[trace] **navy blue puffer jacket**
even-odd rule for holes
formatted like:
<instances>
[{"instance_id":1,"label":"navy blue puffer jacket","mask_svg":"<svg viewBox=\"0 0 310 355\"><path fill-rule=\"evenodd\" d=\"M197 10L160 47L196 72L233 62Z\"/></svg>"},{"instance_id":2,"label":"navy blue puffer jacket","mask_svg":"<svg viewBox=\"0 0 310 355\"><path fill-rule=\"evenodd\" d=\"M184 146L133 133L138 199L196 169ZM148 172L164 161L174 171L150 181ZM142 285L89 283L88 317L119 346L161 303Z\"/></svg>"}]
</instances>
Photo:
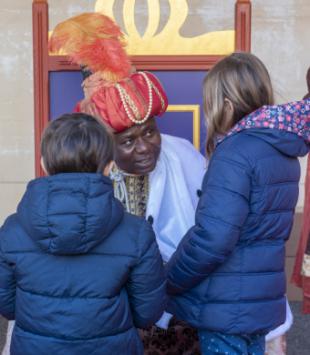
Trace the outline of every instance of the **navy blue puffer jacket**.
<instances>
[{"instance_id":1,"label":"navy blue puffer jacket","mask_svg":"<svg viewBox=\"0 0 310 355\"><path fill-rule=\"evenodd\" d=\"M185 236L169 263L168 291L172 296L167 309L179 318L188 321L193 327L229 334L244 334L265 333L285 322L286 306L285 296L286 290L286 280L284 268L285 254L285 242L289 237L292 225L294 212L298 197L298 186L300 175L300 167L297 157L306 155L310 146L299 136L284 130L253 128L229 136L217 147L210 161L208 171L203 182L202 193L196 214L196 224ZM308 132L310 121L310 111L308 117Z\"/></svg>"},{"instance_id":2,"label":"navy blue puffer jacket","mask_svg":"<svg viewBox=\"0 0 310 355\"><path fill-rule=\"evenodd\" d=\"M135 327L146 327L154 323L161 315L165 306L165 282L162 262L152 229L144 219L124 213L122 205L113 197L113 188L110 180L99 174L60 174L31 181L16 213L8 218L0 231L0 313L7 318L16 320L12 340L11 351L12 355L45 355L143 354L142 344Z\"/></svg>"}]
</instances>

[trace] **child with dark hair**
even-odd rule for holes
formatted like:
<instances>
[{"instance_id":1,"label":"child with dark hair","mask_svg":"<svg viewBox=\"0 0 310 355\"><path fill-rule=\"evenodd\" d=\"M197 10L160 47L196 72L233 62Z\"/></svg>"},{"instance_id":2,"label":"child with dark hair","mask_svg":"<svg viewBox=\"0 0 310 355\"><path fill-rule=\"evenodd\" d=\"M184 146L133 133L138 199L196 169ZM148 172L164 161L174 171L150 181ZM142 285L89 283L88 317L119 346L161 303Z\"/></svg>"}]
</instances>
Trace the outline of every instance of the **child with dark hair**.
<instances>
[{"instance_id":1,"label":"child with dark hair","mask_svg":"<svg viewBox=\"0 0 310 355\"><path fill-rule=\"evenodd\" d=\"M144 219L125 213L120 202L114 198L112 183L107 176L111 167L114 153L113 141L105 127L93 117L85 114L67 114L50 123L43 135L41 147L42 155L42 164L48 176L30 182L16 212L7 219L0 231L0 314L7 318L16 320L11 343L11 354L31 355L36 354L143 354L143 348L136 327L143 328L152 325L161 315L165 306L165 281L162 262L151 226Z\"/></svg>"}]
</instances>

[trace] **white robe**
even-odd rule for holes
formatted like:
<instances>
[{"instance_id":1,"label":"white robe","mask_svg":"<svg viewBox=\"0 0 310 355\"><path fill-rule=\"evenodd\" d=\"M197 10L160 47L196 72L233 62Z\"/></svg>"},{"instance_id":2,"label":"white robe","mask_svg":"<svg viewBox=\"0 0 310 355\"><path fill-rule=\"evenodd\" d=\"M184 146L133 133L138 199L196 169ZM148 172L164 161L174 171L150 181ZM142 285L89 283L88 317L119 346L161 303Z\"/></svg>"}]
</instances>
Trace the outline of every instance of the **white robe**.
<instances>
[{"instance_id":1,"label":"white robe","mask_svg":"<svg viewBox=\"0 0 310 355\"><path fill-rule=\"evenodd\" d=\"M195 212L199 198L197 193L201 188L202 180L206 170L207 164L206 160L187 140L167 135L162 135L162 143L161 152L156 166L153 172L151 172L149 181L150 191L148 199L146 214L147 220L151 215L153 219L153 227L163 260L167 262L175 251L180 241L190 227L194 226L195 218Z\"/></svg>"},{"instance_id":2,"label":"white robe","mask_svg":"<svg viewBox=\"0 0 310 355\"><path fill-rule=\"evenodd\" d=\"M206 170L207 164L206 160L187 140L167 135L162 135L162 141L161 152L156 166L154 170L150 175L150 179L149 183L150 189L147 206L146 217L147 219L151 216L153 220L153 227L158 245L164 262L167 262L175 251L182 238L195 221L195 212L199 198L198 192L201 188L202 180ZM162 328L166 329L172 316L171 314L165 312L156 325Z\"/></svg>"}]
</instances>

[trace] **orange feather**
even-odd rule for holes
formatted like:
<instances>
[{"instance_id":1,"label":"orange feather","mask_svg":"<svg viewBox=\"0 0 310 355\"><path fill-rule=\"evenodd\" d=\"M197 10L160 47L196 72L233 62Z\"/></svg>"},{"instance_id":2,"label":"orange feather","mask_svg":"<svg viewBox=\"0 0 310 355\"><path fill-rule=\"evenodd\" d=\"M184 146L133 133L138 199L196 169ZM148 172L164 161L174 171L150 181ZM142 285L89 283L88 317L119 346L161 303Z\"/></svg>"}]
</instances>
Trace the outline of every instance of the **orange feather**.
<instances>
[{"instance_id":1,"label":"orange feather","mask_svg":"<svg viewBox=\"0 0 310 355\"><path fill-rule=\"evenodd\" d=\"M96 13L86 13L79 15L58 24L53 32L49 42L49 49L52 54L65 54L69 56L74 63L84 66L93 72L102 72L103 77L109 81L118 81L129 76L132 70L131 63L125 49L124 37L118 25L113 22L110 18L102 14Z\"/></svg>"}]
</instances>

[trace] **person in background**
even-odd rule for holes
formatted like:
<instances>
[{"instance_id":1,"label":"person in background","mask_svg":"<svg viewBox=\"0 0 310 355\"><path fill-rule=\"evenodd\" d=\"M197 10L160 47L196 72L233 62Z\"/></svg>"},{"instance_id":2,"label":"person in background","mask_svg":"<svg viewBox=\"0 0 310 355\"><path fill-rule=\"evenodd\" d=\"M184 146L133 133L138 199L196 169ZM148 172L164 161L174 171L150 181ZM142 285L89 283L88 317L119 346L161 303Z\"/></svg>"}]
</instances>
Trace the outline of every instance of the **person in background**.
<instances>
[{"instance_id":1,"label":"person in background","mask_svg":"<svg viewBox=\"0 0 310 355\"><path fill-rule=\"evenodd\" d=\"M297 251L293 273L292 278L292 282L303 290L303 313L310 314L310 156L308 156L305 183L305 194L303 216L302 230ZM306 76L307 82L308 92L304 98L310 101L310 68L309 68Z\"/></svg>"},{"instance_id":2,"label":"person in background","mask_svg":"<svg viewBox=\"0 0 310 355\"><path fill-rule=\"evenodd\" d=\"M124 212L123 206L114 196L112 183L108 176L113 163L114 149L113 140L103 124L87 114L76 113L64 115L50 123L44 132L41 145L42 165L48 176L30 181L15 214L9 216L0 230L0 314L11 320L15 320L10 352L15 355L56 354L76 355L81 354L143 354L143 347L137 329L148 327L158 320L165 308L166 298L166 283L162 259L150 224L143 219Z\"/></svg>"},{"instance_id":3,"label":"person in background","mask_svg":"<svg viewBox=\"0 0 310 355\"><path fill-rule=\"evenodd\" d=\"M71 18L57 25L50 40L50 49L52 53L66 52L74 62L82 66L84 77L83 83L84 97L76 107L76 111L88 113L96 116L111 130L114 137L116 149L115 158L116 166L110 175L114 182L115 195L121 201L128 212L143 217L152 223L161 254L165 263L168 262L184 234L194 223L194 213L203 176L206 170L206 160L186 139L160 134L155 118L162 115L167 110L168 100L164 88L154 73L135 71L125 51L121 32L119 28L110 18L98 13L86 13ZM171 315L164 313L157 325L141 332L145 354L162 354L179 353L191 355L200 354L197 331L183 322L171 319Z\"/></svg>"},{"instance_id":4,"label":"person in background","mask_svg":"<svg viewBox=\"0 0 310 355\"><path fill-rule=\"evenodd\" d=\"M269 75L263 63L254 55L247 53L235 53L222 60L213 67L205 78L204 87L205 113L208 125L207 152L211 158L202 186L202 192L196 213L196 224L187 233L168 263L168 293L170 297L168 311L198 329L202 354L251 354L262 355L265 351L265 335L285 322L286 316L285 242L289 238L298 196L300 169L298 158L307 154L310 147L310 105L308 100L274 107L273 91Z\"/></svg>"}]
</instances>

